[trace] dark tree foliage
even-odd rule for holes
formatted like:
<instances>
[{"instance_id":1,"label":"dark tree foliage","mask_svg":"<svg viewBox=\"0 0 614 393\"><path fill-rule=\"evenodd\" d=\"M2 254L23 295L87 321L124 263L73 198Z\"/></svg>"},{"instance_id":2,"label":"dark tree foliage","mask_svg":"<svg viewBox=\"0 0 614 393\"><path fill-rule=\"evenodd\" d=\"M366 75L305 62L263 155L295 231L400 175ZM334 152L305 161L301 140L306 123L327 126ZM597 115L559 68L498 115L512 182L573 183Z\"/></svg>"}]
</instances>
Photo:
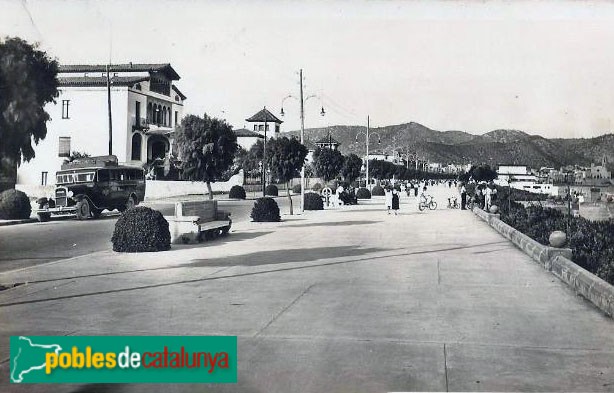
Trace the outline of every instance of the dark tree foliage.
<instances>
[{"instance_id":1,"label":"dark tree foliage","mask_svg":"<svg viewBox=\"0 0 614 393\"><path fill-rule=\"evenodd\" d=\"M119 252L152 252L168 250L171 246L170 244L171 238L169 228L169 224L160 212L147 207L138 206L124 212L116 222L114 231L112 237L113 250Z\"/></svg>"},{"instance_id":2,"label":"dark tree foliage","mask_svg":"<svg viewBox=\"0 0 614 393\"><path fill-rule=\"evenodd\" d=\"M37 49L37 45L32 45L19 38L6 38L0 42L0 157L18 165L23 161L28 161L35 157L32 141L36 144L47 136L46 122L51 119L49 115L43 107L48 103L54 102L58 94L58 82L57 78L58 64L56 60L52 60L46 53Z\"/></svg>"},{"instance_id":3,"label":"dark tree foliage","mask_svg":"<svg viewBox=\"0 0 614 393\"><path fill-rule=\"evenodd\" d=\"M362 159L355 154L350 154L345 158L343 166L341 170L341 173L344 178L344 180L351 183L355 180L360 177L362 165Z\"/></svg>"},{"instance_id":4,"label":"dark tree foliage","mask_svg":"<svg viewBox=\"0 0 614 393\"><path fill-rule=\"evenodd\" d=\"M183 162L183 174L184 178L195 181L205 181L208 189L209 199L213 199L213 196L210 183L220 179L223 175L233 164L234 157L238 147L236 136L229 124L224 120L210 117L206 114L202 116L189 115L183 119L175 134L175 139L179 152L180 158Z\"/></svg>"},{"instance_id":5,"label":"dark tree foliage","mask_svg":"<svg viewBox=\"0 0 614 393\"><path fill-rule=\"evenodd\" d=\"M326 148L317 148L314 154L314 166L316 174L327 182L328 182L336 178L340 172L344 162L344 158L339 151Z\"/></svg>"},{"instance_id":6,"label":"dark tree foliage","mask_svg":"<svg viewBox=\"0 0 614 393\"><path fill-rule=\"evenodd\" d=\"M497 178L498 176L497 172L488 165L472 166L469 171L465 174L461 175L460 178L463 181L469 181L471 178L477 182L485 181L488 182Z\"/></svg>"},{"instance_id":7,"label":"dark tree foliage","mask_svg":"<svg viewBox=\"0 0 614 393\"><path fill-rule=\"evenodd\" d=\"M283 137L273 139L267 142L267 164L271 171L272 176L276 178L280 181L286 183L287 196L289 201L290 210L290 214L293 215L293 207L288 182L294 178L300 176L300 171L304 164L308 151L308 149L296 139L292 138Z\"/></svg>"}]
</instances>

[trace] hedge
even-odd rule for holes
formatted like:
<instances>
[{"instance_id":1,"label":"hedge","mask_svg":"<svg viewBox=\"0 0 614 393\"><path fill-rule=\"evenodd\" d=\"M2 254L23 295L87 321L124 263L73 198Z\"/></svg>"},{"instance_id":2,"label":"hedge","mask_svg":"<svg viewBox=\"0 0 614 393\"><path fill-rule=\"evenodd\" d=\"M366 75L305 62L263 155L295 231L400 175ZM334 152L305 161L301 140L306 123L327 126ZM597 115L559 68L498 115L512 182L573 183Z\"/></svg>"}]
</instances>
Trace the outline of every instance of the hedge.
<instances>
[{"instance_id":1,"label":"hedge","mask_svg":"<svg viewBox=\"0 0 614 393\"><path fill-rule=\"evenodd\" d=\"M274 199L269 197L263 197L256 200L250 216L254 222L278 222L281 220L279 207Z\"/></svg>"},{"instance_id":2,"label":"hedge","mask_svg":"<svg viewBox=\"0 0 614 393\"><path fill-rule=\"evenodd\" d=\"M356 193L357 200L358 199L371 199L371 195L370 191L366 188L359 188Z\"/></svg>"},{"instance_id":3,"label":"hedge","mask_svg":"<svg viewBox=\"0 0 614 393\"><path fill-rule=\"evenodd\" d=\"M371 191L371 195L374 196L384 196L385 194L384 189L380 186L374 186Z\"/></svg>"},{"instance_id":4,"label":"hedge","mask_svg":"<svg viewBox=\"0 0 614 393\"><path fill-rule=\"evenodd\" d=\"M319 194L312 192L307 192L309 193L305 193L304 208L304 210L323 210L324 207L322 198Z\"/></svg>"},{"instance_id":5,"label":"hedge","mask_svg":"<svg viewBox=\"0 0 614 393\"><path fill-rule=\"evenodd\" d=\"M246 199L246 193L245 189L241 186L237 185L235 185L230 189L229 194L229 198L234 199Z\"/></svg>"},{"instance_id":6,"label":"hedge","mask_svg":"<svg viewBox=\"0 0 614 393\"><path fill-rule=\"evenodd\" d=\"M24 192L13 189L9 189L0 193L0 219L26 219L30 218L31 212L31 206L29 198Z\"/></svg>"},{"instance_id":7,"label":"hedge","mask_svg":"<svg viewBox=\"0 0 614 393\"><path fill-rule=\"evenodd\" d=\"M119 252L149 252L162 251L170 249L171 236L170 238L169 224L160 212L144 206L137 206L125 211L116 222L114 232L112 236L113 250Z\"/></svg>"}]
</instances>

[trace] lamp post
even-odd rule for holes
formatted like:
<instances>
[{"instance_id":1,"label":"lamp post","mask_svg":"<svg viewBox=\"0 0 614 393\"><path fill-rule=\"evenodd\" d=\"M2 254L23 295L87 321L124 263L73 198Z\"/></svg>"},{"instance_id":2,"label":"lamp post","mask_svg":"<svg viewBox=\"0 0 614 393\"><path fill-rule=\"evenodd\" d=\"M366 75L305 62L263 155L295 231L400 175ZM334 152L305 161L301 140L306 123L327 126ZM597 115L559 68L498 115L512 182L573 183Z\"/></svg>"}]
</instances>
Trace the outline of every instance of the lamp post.
<instances>
[{"instance_id":1,"label":"lamp post","mask_svg":"<svg viewBox=\"0 0 614 393\"><path fill-rule=\"evenodd\" d=\"M366 187L370 190L371 190L370 186L369 177L369 148L370 126L370 116L367 116L367 127L366 134L362 132L358 132L355 139L356 144L358 141L358 137L360 134L364 134L366 138ZM378 136L378 144L381 144L381 138L378 132L373 133Z\"/></svg>"},{"instance_id":2,"label":"lamp post","mask_svg":"<svg viewBox=\"0 0 614 393\"><path fill-rule=\"evenodd\" d=\"M300 98L295 97L290 94L282 100L280 115L285 116L283 105L287 98L292 98L298 100L300 103L300 117L301 125L300 140L301 144L304 144L304 106L307 100L314 97L320 98L315 95L310 95L304 98L303 79L303 71L301 68L299 72L300 84ZM305 185L305 168L304 163L301 169L301 198L300 209L301 215L304 211ZM325 115L325 111L322 104L320 113L321 117Z\"/></svg>"}]
</instances>

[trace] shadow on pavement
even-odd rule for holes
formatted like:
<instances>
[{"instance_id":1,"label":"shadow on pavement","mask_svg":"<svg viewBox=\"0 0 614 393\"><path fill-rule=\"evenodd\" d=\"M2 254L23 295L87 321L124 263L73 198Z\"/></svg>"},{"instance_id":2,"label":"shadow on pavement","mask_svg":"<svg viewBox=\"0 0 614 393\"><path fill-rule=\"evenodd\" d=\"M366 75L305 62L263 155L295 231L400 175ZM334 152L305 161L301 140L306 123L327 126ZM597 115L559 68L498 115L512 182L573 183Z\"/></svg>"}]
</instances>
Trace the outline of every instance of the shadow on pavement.
<instances>
[{"instance_id":1,"label":"shadow on pavement","mask_svg":"<svg viewBox=\"0 0 614 393\"><path fill-rule=\"evenodd\" d=\"M325 226L323 227L332 226L340 226L359 225L363 225L374 224L382 221L330 221L332 222L314 223L305 224L291 225L282 225L285 227L293 227L297 228L302 227L314 227Z\"/></svg>"},{"instance_id":2,"label":"shadow on pavement","mask_svg":"<svg viewBox=\"0 0 614 393\"><path fill-rule=\"evenodd\" d=\"M207 275L203 277L162 283L107 290L38 299L17 301L0 304L0 308L8 307L12 306L45 302L88 297L116 293L122 293L155 288L161 288L178 285L204 282L218 280L222 280L290 271L319 268L347 264L365 262L371 262L382 259L406 256L425 254L453 251L463 249L467 249L497 244L504 244L510 242L507 240L474 244L467 244L450 247L430 249L418 251L400 252L393 254L375 256L371 256L350 260L346 260L326 262L310 265L306 265L274 268L262 271L238 273L226 275L214 276L218 271ZM408 249L364 249L362 253L368 252L385 251L402 251ZM159 270L182 267L180 266L168 267L149 269L143 269L143 271L150 270ZM301 254L308 253L310 249L302 249ZM75 277L65 277L54 281L69 279ZM195 268L194 264L185 264L183 267L191 266ZM203 266L210 266L212 265L203 264ZM201 260L204 264L206 260ZM198 264L199 260L195 260Z\"/></svg>"},{"instance_id":3,"label":"shadow on pavement","mask_svg":"<svg viewBox=\"0 0 614 393\"><path fill-rule=\"evenodd\" d=\"M315 261L321 259L330 259L342 257L360 256L365 254L386 251L386 249L378 248L357 248L354 246L345 246L343 247L325 247L305 249L274 250L270 251L261 251L243 255L220 258L204 259L196 259L189 263L176 266L179 267L202 267L225 266L253 266Z\"/></svg>"},{"instance_id":4,"label":"shadow on pavement","mask_svg":"<svg viewBox=\"0 0 614 393\"><path fill-rule=\"evenodd\" d=\"M174 244L171 246L171 250L179 250L197 248L220 245L221 244L253 239L258 237L268 235L274 231L247 232L231 232L226 236L222 236L215 239L209 240L203 240L202 242L195 244Z\"/></svg>"}]
</instances>

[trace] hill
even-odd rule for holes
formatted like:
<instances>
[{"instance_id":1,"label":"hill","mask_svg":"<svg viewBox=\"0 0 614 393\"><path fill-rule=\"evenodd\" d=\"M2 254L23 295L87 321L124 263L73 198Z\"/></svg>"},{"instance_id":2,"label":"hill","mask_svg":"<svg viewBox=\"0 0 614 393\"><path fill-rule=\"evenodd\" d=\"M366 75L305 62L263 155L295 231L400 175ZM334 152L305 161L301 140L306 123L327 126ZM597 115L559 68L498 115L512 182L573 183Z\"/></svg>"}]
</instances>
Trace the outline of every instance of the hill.
<instances>
[{"instance_id":1,"label":"hill","mask_svg":"<svg viewBox=\"0 0 614 393\"><path fill-rule=\"evenodd\" d=\"M576 164L588 166L592 163L600 163L604 155L609 163L614 163L614 134L608 134L593 138L564 139L560 138L550 139L535 135L531 135L519 130L496 129L481 135L475 135L460 131L437 131L416 122L372 128L369 148L371 153L380 152L391 154L393 150L405 154L417 154L420 158L434 162L464 164L487 164L494 166L501 164L521 164L537 168L545 166L558 168L562 166ZM313 128L304 130L307 142L314 142L330 134L341 143L340 150L345 154L354 153L364 157L366 126L342 126L338 125L324 128ZM299 136L299 131L292 131L284 134Z\"/></svg>"}]
</instances>

